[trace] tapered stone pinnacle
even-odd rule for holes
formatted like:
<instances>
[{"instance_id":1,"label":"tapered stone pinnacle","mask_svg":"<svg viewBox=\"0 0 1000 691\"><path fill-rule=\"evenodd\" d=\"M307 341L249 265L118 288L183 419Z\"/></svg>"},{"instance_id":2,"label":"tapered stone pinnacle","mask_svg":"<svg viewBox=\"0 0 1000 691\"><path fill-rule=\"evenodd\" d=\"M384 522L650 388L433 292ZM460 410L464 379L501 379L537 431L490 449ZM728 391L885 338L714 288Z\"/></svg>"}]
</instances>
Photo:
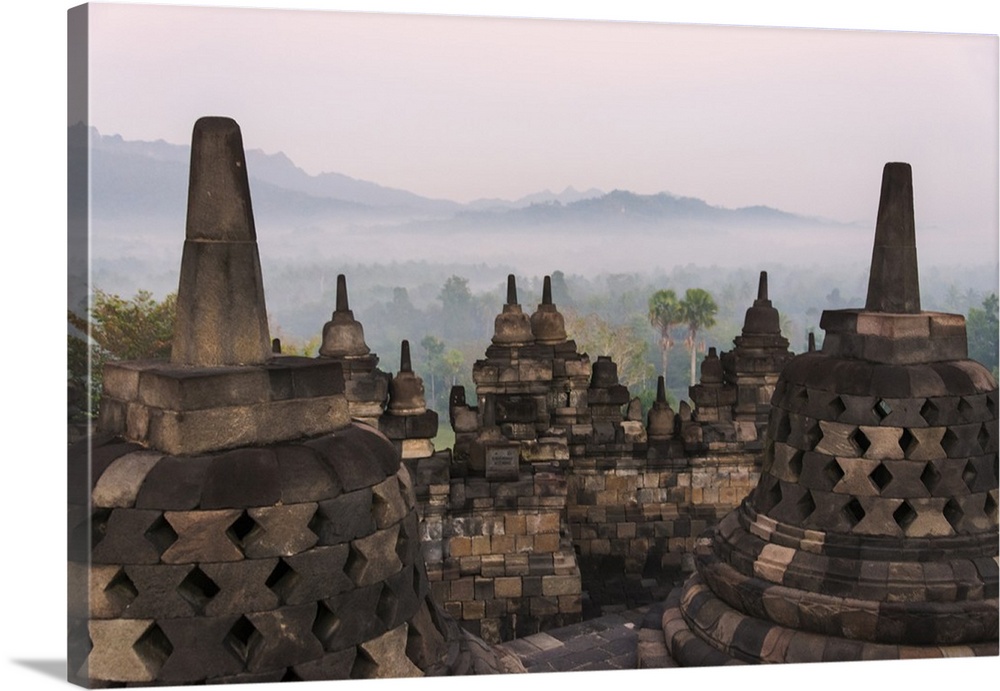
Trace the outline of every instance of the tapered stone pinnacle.
<instances>
[{"instance_id":1,"label":"tapered stone pinnacle","mask_svg":"<svg viewBox=\"0 0 1000 691\"><path fill-rule=\"evenodd\" d=\"M767 271L760 271L757 300L760 301L769 301L768 294Z\"/></svg>"},{"instance_id":2,"label":"tapered stone pinnacle","mask_svg":"<svg viewBox=\"0 0 1000 691\"><path fill-rule=\"evenodd\" d=\"M192 140L186 232L180 274L174 335L170 361L175 364L198 366L220 366L262 364L271 358L271 341L268 330L264 293L241 134L238 124L230 118L206 117L195 122Z\"/></svg>"},{"instance_id":3,"label":"tapered stone pinnacle","mask_svg":"<svg viewBox=\"0 0 1000 691\"><path fill-rule=\"evenodd\" d=\"M340 273L337 277L336 299L336 303L335 307L336 311L345 312L349 310L348 296L346 282L346 276Z\"/></svg>"},{"instance_id":4,"label":"tapered stone pinnacle","mask_svg":"<svg viewBox=\"0 0 1000 691\"><path fill-rule=\"evenodd\" d=\"M658 376L657 381L657 388L656 401L660 403L667 403L666 395L665 386L665 381L663 376Z\"/></svg>"},{"instance_id":5,"label":"tapered stone pinnacle","mask_svg":"<svg viewBox=\"0 0 1000 691\"><path fill-rule=\"evenodd\" d=\"M552 303L551 276L545 275L543 281L543 288L542 305L551 305Z\"/></svg>"},{"instance_id":6,"label":"tapered stone pinnacle","mask_svg":"<svg viewBox=\"0 0 1000 691\"><path fill-rule=\"evenodd\" d=\"M403 339L401 345L400 368L400 372L412 372L411 358L410 353L410 345L408 340Z\"/></svg>"},{"instance_id":7,"label":"tapered stone pinnacle","mask_svg":"<svg viewBox=\"0 0 1000 691\"><path fill-rule=\"evenodd\" d=\"M514 274L509 274L507 281L507 295L506 304L511 305L518 304L517 296L516 283Z\"/></svg>"},{"instance_id":8,"label":"tapered stone pinnacle","mask_svg":"<svg viewBox=\"0 0 1000 691\"><path fill-rule=\"evenodd\" d=\"M866 305L866 311L896 313L917 313L921 312L919 289L913 205L912 171L909 164L889 162L884 166Z\"/></svg>"},{"instance_id":9,"label":"tapered stone pinnacle","mask_svg":"<svg viewBox=\"0 0 1000 691\"><path fill-rule=\"evenodd\" d=\"M811 331L808 334L808 352L815 352L816 348L815 333Z\"/></svg>"}]
</instances>

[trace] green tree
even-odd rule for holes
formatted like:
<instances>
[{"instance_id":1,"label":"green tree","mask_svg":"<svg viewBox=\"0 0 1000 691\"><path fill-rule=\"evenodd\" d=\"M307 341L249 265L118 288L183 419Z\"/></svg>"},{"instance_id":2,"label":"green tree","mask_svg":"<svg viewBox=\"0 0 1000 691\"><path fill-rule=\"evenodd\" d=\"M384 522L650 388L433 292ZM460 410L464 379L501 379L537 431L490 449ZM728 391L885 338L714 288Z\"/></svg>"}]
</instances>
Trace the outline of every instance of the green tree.
<instances>
[{"instance_id":1,"label":"green tree","mask_svg":"<svg viewBox=\"0 0 1000 691\"><path fill-rule=\"evenodd\" d=\"M438 408L437 393L437 380L442 377L445 370L444 356L445 348L445 344L439 339L431 335L427 335L421 340L420 345L425 350L430 393L430 398L432 402L432 407Z\"/></svg>"},{"instance_id":2,"label":"green tree","mask_svg":"<svg viewBox=\"0 0 1000 691\"><path fill-rule=\"evenodd\" d=\"M617 364L620 383L627 387L639 390L647 387L655 373L655 367L647 361L649 347L648 336L641 316L634 322L613 324L595 313L580 315L568 310L564 315L568 334L572 333L583 351L590 353L593 361L599 355L608 355Z\"/></svg>"},{"instance_id":3,"label":"green tree","mask_svg":"<svg viewBox=\"0 0 1000 691\"><path fill-rule=\"evenodd\" d=\"M447 340L458 340L465 337L474 320L476 304L468 286L468 279L453 275L447 279L438 296L441 302L443 311L442 333Z\"/></svg>"},{"instance_id":4,"label":"green tree","mask_svg":"<svg viewBox=\"0 0 1000 691\"><path fill-rule=\"evenodd\" d=\"M682 322L683 314L681 308L681 304L673 290L657 290L649 299L648 306L648 316L650 323L658 332L660 337L659 344L661 351L661 374L667 382L668 356L669 351L673 345L672 331L675 326Z\"/></svg>"},{"instance_id":5,"label":"green tree","mask_svg":"<svg viewBox=\"0 0 1000 691\"><path fill-rule=\"evenodd\" d=\"M701 288L690 288L685 293L685 297L681 303L682 321L688 326L688 332L685 342L690 352L690 377L692 387L697 383L696 370L697 335L700 330L712 327L715 323L715 318L718 308L710 293Z\"/></svg>"},{"instance_id":6,"label":"green tree","mask_svg":"<svg viewBox=\"0 0 1000 691\"><path fill-rule=\"evenodd\" d=\"M97 413L102 382L102 370L104 363L114 360L134 360L169 357L173 336L176 307L176 294L170 294L161 301L156 301L150 292L141 290L130 300L96 289L87 318L68 311L68 322L79 334L69 334L69 385L71 391L86 392L90 399L90 412Z\"/></svg>"},{"instance_id":7,"label":"green tree","mask_svg":"<svg viewBox=\"0 0 1000 691\"><path fill-rule=\"evenodd\" d=\"M986 297L982 303L982 309L974 307L969 309L967 320L968 346L969 357L981 363L992 371L996 379L998 367L998 340L1000 336L1000 316L1000 300L995 292Z\"/></svg>"}]
</instances>

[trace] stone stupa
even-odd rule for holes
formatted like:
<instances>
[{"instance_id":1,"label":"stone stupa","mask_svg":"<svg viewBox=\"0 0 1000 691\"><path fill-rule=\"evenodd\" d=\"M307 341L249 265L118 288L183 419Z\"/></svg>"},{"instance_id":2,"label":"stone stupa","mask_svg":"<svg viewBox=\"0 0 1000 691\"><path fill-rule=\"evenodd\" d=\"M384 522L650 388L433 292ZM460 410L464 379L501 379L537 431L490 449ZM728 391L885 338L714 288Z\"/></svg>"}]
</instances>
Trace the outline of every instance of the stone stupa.
<instances>
[{"instance_id":1,"label":"stone stupa","mask_svg":"<svg viewBox=\"0 0 1000 691\"><path fill-rule=\"evenodd\" d=\"M117 362L106 366L98 436L70 447L68 676L71 682L90 687L405 677L523 670L518 663L463 631L433 600L423 562L412 481L393 444L375 429L350 420L340 359L276 356L271 349L240 127L229 118L202 118L194 125L187 227L172 355L170 361Z\"/></svg>"},{"instance_id":2,"label":"stone stupa","mask_svg":"<svg viewBox=\"0 0 1000 691\"><path fill-rule=\"evenodd\" d=\"M910 165L890 162L884 169L866 308L828 311L821 316L826 335L822 348L795 357L783 370L772 399L760 481L755 490L704 539L696 553L697 572L668 599L661 626L667 655L682 666L775 662L807 662L998 655L997 382L982 365L968 359L965 320L959 315L920 311Z\"/></svg>"}]
</instances>

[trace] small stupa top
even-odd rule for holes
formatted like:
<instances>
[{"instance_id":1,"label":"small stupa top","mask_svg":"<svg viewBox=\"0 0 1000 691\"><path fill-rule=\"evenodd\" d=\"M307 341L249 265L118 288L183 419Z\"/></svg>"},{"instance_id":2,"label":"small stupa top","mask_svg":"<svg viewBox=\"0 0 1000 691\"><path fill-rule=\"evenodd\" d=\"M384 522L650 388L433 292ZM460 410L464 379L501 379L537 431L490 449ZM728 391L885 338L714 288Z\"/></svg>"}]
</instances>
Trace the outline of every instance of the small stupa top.
<instances>
[{"instance_id":1,"label":"small stupa top","mask_svg":"<svg viewBox=\"0 0 1000 691\"><path fill-rule=\"evenodd\" d=\"M768 279L766 271L761 271L759 276L758 293L757 298L747 310L742 331L743 335L754 334L771 334L780 335L780 317L777 309L773 307L768 297Z\"/></svg>"},{"instance_id":2,"label":"small stupa top","mask_svg":"<svg viewBox=\"0 0 1000 691\"><path fill-rule=\"evenodd\" d=\"M403 340L401 344L400 369L397 375L390 380L388 388L389 392L388 412L397 415L413 415L425 412L426 408L425 393L422 379L415 374L412 369L409 340Z\"/></svg>"},{"instance_id":3,"label":"small stupa top","mask_svg":"<svg viewBox=\"0 0 1000 691\"><path fill-rule=\"evenodd\" d=\"M912 170L909 164L890 162L884 166L866 305L864 309L824 311L820 325L826 332L822 350L825 354L889 364L910 364L964 359L968 356L965 321L962 315L921 311L918 279L913 202Z\"/></svg>"},{"instance_id":4,"label":"small stupa top","mask_svg":"<svg viewBox=\"0 0 1000 691\"><path fill-rule=\"evenodd\" d=\"M723 367L715 347L710 347L708 354L701 364L701 375L700 380L701 384L721 384L723 381Z\"/></svg>"},{"instance_id":5,"label":"small stupa top","mask_svg":"<svg viewBox=\"0 0 1000 691\"><path fill-rule=\"evenodd\" d=\"M353 312L349 309L346 282L346 277L341 273L337 278L336 306L330 321L324 325L322 335L322 345L319 351L320 355L326 357L341 357L346 358L367 356L371 351L365 342L362 324L354 318Z\"/></svg>"},{"instance_id":6,"label":"small stupa top","mask_svg":"<svg viewBox=\"0 0 1000 691\"><path fill-rule=\"evenodd\" d=\"M224 117L204 117L195 122L192 138L186 233L178 287L176 320L170 360L173 364L199 366L250 365L266 363L272 355L254 221L251 205L247 172L240 128L234 120Z\"/></svg>"},{"instance_id":7,"label":"small stupa top","mask_svg":"<svg viewBox=\"0 0 1000 691\"><path fill-rule=\"evenodd\" d=\"M495 319L495 328L492 343L497 345L512 346L528 345L534 342L531 321L528 315L524 314L517 300L515 275L509 274L507 284L507 299L502 311Z\"/></svg>"},{"instance_id":8,"label":"small stupa top","mask_svg":"<svg viewBox=\"0 0 1000 691\"><path fill-rule=\"evenodd\" d=\"M543 282L543 291L542 302L531 316L530 320L532 332L535 340L538 344L551 345L566 342L565 320L552 301L551 276L545 275Z\"/></svg>"}]
</instances>

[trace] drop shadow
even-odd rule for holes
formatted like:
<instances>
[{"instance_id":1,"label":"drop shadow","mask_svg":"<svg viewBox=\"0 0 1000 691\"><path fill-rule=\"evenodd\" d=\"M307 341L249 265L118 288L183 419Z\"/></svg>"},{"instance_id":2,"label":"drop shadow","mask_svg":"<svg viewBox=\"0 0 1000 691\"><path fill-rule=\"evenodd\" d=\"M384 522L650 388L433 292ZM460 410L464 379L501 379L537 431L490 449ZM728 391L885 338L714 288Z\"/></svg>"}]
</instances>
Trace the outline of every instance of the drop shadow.
<instances>
[{"instance_id":1,"label":"drop shadow","mask_svg":"<svg viewBox=\"0 0 1000 691\"><path fill-rule=\"evenodd\" d=\"M66 659L13 659L11 662L45 675L64 681L67 679L67 663Z\"/></svg>"}]
</instances>

